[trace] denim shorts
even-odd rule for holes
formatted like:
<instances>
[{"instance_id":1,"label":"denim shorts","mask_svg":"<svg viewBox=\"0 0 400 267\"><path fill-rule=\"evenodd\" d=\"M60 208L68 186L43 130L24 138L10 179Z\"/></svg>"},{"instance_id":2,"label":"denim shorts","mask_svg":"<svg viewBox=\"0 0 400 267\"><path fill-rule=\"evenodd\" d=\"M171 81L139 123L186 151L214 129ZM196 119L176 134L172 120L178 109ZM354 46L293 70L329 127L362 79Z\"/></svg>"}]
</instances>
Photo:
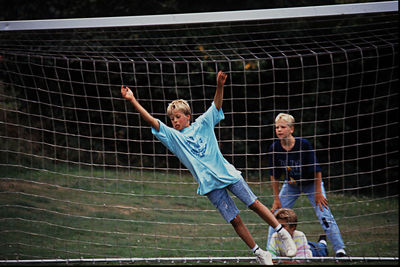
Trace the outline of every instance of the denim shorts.
<instances>
[{"instance_id":1,"label":"denim shorts","mask_svg":"<svg viewBox=\"0 0 400 267\"><path fill-rule=\"evenodd\" d=\"M257 198L243 178L242 177L239 181L224 188L214 190L206 194L208 198L212 203L219 211L226 221L229 222L235 218L240 212L227 190L229 190L234 195L240 199L247 207L254 203Z\"/></svg>"}]
</instances>

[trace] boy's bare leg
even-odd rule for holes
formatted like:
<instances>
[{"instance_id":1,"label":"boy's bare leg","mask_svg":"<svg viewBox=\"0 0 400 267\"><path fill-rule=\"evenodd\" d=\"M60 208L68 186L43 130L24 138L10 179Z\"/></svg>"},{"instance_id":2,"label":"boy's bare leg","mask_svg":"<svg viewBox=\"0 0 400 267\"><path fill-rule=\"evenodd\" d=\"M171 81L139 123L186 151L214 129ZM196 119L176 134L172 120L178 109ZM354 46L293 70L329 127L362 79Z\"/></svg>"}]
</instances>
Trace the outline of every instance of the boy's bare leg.
<instances>
[{"instance_id":1,"label":"boy's bare leg","mask_svg":"<svg viewBox=\"0 0 400 267\"><path fill-rule=\"evenodd\" d=\"M250 209L254 211L265 221L275 229L279 226L279 223L275 217L269 209L258 200L256 200L253 204L249 206ZM296 255L297 249L295 244L292 238L288 232L281 226L279 230L277 230L278 234L283 242L284 245L286 249L286 256L293 257Z\"/></svg>"},{"instance_id":2,"label":"boy's bare leg","mask_svg":"<svg viewBox=\"0 0 400 267\"><path fill-rule=\"evenodd\" d=\"M274 228L276 228L279 224L275 217L269 209L263 204L258 200L256 200L253 204L249 206L250 209L254 211L266 222Z\"/></svg>"},{"instance_id":3,"label":"boy's bare leg","mask_svg":"<svg viewBox=\"0 0 400 267\"><path fill-rule=\"evenodd\" d=\"M234 228L236 232L241 238L248 246L251 249L255 247L256 245L256 244L248 229L245 225L241 219L239 215L238 215L230 222Z\"/></svg>"},{"instance_id":4,"label":"boy's bare leg","mask_svg":"<svg viewBox=\"0 0 400 267\"><path fill-rule=\"evenodd\" d=\"M271 252L264 251L257 246L255 242L248 229L242 221L239 215L238 215L229 223L231 223L237 233L241 238L248 246L249 248L253 250L253 251L256 256L257 262L264 265L273 265Z\"/></svg>"}]
</instances>

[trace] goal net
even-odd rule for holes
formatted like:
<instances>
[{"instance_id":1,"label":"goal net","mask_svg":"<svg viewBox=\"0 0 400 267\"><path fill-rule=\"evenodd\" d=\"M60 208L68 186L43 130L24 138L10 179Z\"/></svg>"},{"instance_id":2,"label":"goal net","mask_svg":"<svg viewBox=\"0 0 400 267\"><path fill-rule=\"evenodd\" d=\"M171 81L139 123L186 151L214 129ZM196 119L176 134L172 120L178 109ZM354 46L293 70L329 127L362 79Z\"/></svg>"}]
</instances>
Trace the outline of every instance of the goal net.
<instances>
[{"instance_id":1,"label":"goal net","mask_svg":"<svg viewBox=\"0 0 400 267\"><path fill-rule=\"evenodd\" d=\"M196 194L197 185L188 171L151 133L150 128L120 93L121 84L130 87L142 105L155 117L169 125L165 110L172 100L182 98L188 100L195 119L210 106L215 92L217 71L222 70L228 74L223 103L225 118L215 128L222 155L239 170L261 202L270 208L273 197L268 171L268 147L275 141L274 118L279 112L288 112L296 118L295 135L307 138L312 143L320 163L330 207L339 227L349 255L358 260L398 260L398 184L398 23L397 2L378 2L373 5L368 4L286 9L269 10L240 13L166 15L100 20L69 20L36 22L0 22L0 261L7 262L137 261L154 263L167 259L171 262L229 261L254 260L251 252L205 197ZM323 231L307 198L301 196L294 207L299 219L298 228L312 241L316 241ZM260 247L266 247L267 224L235 199L244 221ZM329 257L335 256L328 239ZM389 5L389 10L379 8Z\"/></svg>"}]
</instances>

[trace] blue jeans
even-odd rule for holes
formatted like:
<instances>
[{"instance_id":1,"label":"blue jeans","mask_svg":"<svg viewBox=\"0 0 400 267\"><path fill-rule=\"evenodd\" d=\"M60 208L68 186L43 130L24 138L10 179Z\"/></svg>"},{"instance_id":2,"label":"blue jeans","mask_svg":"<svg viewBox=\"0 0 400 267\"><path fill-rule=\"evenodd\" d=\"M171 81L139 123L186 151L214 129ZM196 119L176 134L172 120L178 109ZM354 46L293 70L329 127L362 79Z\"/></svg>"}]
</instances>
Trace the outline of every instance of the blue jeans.
<instances>
[{"instance_id":1,"label":"blue jeans","mask_svg":"<svg viewBox=\"0 0 400 267\"><path fill-rule=\"evenodd\" d=\"M340 231L334 218L329 208L324 208L323 206L323 211L320 210L320 207L315 205L314 195L315 191L315 184L311 183L306 185L299 186L295 185L290 185L285 181L280 191L279 196L281 202L282 208L292 208L296 200L297 200L301 193L305 193L314 209L316 215L322 227L328 238L332 244L334 251L345 248L345 246L341 236ZM267 248L272 234L276 231L271 227L269 227L267 245ZM326 197L324 185L321 180L321 186L322 194Z\"/></svg>"},{"instance_id":2,"label":"blue jeans","mask_svg":"<svg viewBox=\"0 0 400 267\"><path fill-rule=\"evenodd\" d=\"M314 257L325 257L329 254L328 253L327 245L323 244L324 243L308 241L308 245L310 246L310 249L312 253L313 258Z\"/></svg>"},{"instance_id":3,"label":"blue jeans","mask_svg":"<svg viewBox=\"0 0 400 267\"><path fill-rule=\"evenodd\" d=\"M225 220L228 222L232 221L240 212L233 200L228 193L227 189L228 190L242 201L247 207L254 203L257 198L252 191L246 182L242 177L237 183L231 184L224 188L214 190L206 194L207 197L218 210Z\"/></svg>"}]
</instances>

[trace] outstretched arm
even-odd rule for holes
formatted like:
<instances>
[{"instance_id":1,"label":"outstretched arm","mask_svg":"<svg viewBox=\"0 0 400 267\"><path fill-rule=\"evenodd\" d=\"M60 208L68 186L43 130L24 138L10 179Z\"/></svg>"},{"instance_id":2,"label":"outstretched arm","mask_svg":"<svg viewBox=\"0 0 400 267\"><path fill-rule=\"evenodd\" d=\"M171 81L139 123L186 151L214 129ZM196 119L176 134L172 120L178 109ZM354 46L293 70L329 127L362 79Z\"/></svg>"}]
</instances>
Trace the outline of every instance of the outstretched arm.
<instances>
[{"instance_id":1,"label":"outstretched arm","mask_svg":"<svg viewBox=\"0 0 400 267\"><path fill-rule=\"evenodd\" d=\"M131 102L134 107L140 114L145 121L150 124L151 127L158 131L160 130L160 125L158 121L153 116L148 113L146 109L144 109L136 99L132 91L127 87L121 86L121 91L122 97Z\"/></svg>"},{"instance_id":2,"label":"outstretched arm","mask_svg":"<svg viewBox=\"0 0 400 267\"><path fill-rule=\"evenodd\" d=\"M216 92L214 98L214 103L217 109L220 110L221 106L222 108L223 94L223 89L227 76L223 71L219 71L217 75L217 85Z\"/></svg>"}]
</instances>

